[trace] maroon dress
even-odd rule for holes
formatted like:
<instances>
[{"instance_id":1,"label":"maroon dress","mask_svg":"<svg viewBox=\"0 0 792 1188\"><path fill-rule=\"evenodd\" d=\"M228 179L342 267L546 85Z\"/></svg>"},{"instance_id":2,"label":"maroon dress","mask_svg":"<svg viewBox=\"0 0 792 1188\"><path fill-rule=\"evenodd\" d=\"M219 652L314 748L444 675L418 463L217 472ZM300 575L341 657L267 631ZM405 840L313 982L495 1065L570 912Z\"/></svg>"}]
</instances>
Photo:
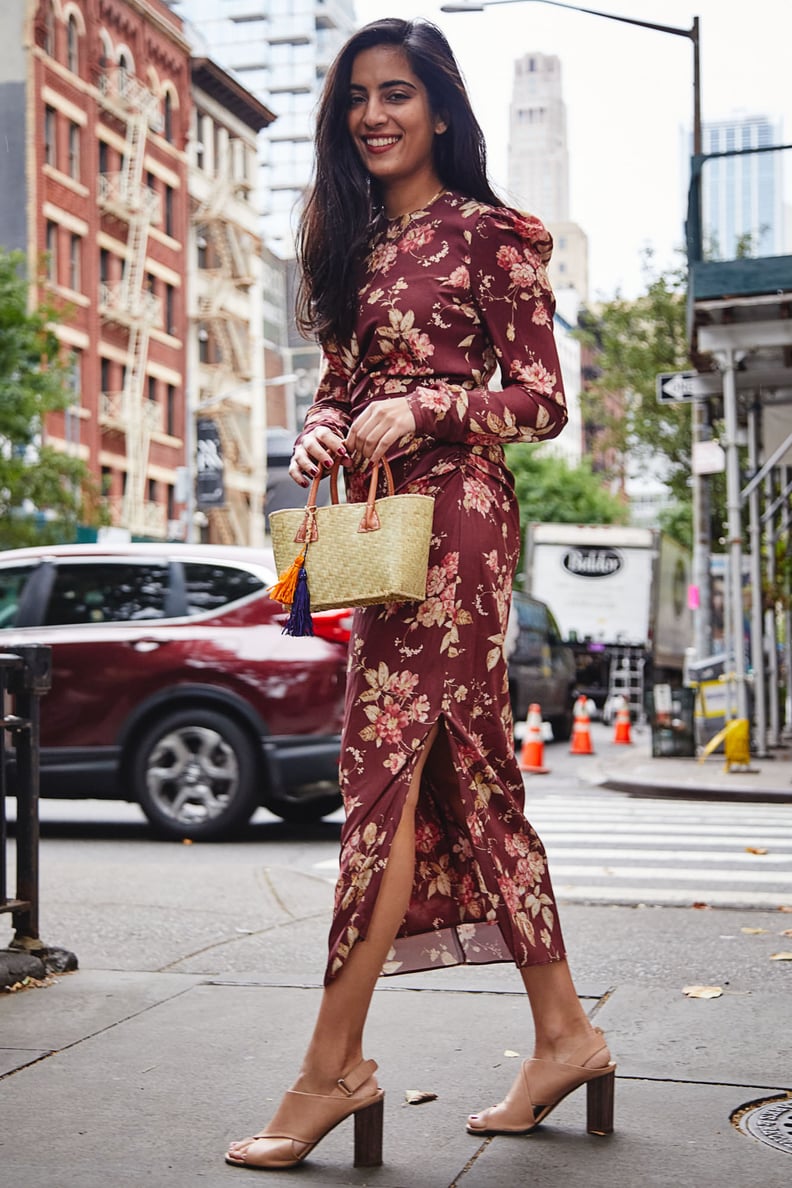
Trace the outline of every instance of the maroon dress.
<instances>
[{"instance_id":1,"label":"maroon dress","mask_svg":"<svg viewBox=\"0 0 792 1188\"><path fill-rule=\"evenodd\" d=\"M560 960L565 953L543 846L523 814L524 787L515 755L504 643L512 585L520 549L519 515L502 447L506 442L536 442L556 436L567 419L553 329L553 299L544 268L552 245L540 221L444 191L418 212L392 220L379 217L362 270L356 333L350 344L326 351L326 369L304 429L325 425L344 435L353 419L371 400L405 395L415 416L416 433L389 451L397 491L427 493L436 498L426 601L356 610L350 650L340 778L346 814L325 981L333 980L355 943L364 940L416 761L434 724L442 722L445 764L432 760L424 771L416 819L416 864L412 899L383 972L392 974L447 965L512 960L520 967ZM348 476L350 500L365 499L366 477ZM486 387L498 366L503 390Z\"/></svg>"}]
</instances>

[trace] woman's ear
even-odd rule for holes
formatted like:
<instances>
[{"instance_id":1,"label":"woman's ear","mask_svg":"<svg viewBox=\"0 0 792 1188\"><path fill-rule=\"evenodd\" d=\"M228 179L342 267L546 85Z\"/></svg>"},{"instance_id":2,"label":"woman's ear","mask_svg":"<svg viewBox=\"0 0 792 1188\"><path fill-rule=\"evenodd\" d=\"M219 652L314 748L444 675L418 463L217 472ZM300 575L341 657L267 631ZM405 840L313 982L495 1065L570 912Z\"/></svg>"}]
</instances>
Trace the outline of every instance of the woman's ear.
<instances>
[{"instance_id":1,"label":"woman's ear","mask_svg":"<svg viewBox=\"0 0 792 1188\"><path fill-rule=\"evenodd\" d=\"M447 118L443 115L438 115L435 120L435 126L434 130L436 135L442 134L446 132L449 126Z\"/></svg>"}]
</instances>

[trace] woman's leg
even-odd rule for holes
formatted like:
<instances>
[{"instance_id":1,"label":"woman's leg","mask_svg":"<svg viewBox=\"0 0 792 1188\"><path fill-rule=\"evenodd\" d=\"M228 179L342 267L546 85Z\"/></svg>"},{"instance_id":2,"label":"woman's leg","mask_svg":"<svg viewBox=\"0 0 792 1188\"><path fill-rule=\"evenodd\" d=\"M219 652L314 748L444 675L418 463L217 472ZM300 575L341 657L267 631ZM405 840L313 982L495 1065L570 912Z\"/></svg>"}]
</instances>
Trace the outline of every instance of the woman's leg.
<instances>
[{"instance_id":1,"label":"woman's leg","mask_svg":"<svg viewBox=\"0 0 792 1188\"><path fill-rule=\"evenodd\" d=\"M565 1060L593 1030L592 1026L579 1000L566 959L543 965L523 967L520 973L527 992L534 1022L535 1039L534 1056L542 1059Z\"/></svg>"},{"instance_id":2,"label":"woman's leg","mask_svg":"<svg viewBox=\"0 0 792 1188\"><path fill-rule=\"evenodd\" d=\"M328 1093L341 1074L362 1058L363 1031L374 988L408 906L414 878L415 848L415 815L422 773L438 731L437 725L431 730L414 770L399 826L393 840L366 938L356 943L338 975L324 991L316 1023L295 1088L303 1092Z\"/></svg>"}]
</instances>

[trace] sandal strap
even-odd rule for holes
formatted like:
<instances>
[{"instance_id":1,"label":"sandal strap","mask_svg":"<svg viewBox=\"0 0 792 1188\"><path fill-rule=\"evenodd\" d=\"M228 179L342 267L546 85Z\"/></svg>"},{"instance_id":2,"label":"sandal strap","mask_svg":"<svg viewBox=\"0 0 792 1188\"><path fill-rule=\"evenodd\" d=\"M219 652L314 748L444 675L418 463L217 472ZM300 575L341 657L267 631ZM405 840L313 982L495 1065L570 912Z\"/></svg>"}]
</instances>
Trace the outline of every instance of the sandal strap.
<instances>
[{"instance_id":1,"label":"sandal strap","mask_svg":"<svg viewBox=\"0 0 792 1188\"><path fill-rule=\"evenodd\" d=\"M362 1060L360 1063L338 1080L337 1085L345 1095L351 1096L369 1079L376 1073L378 1066L375 1060Z\"/></svg>"}]
</instances>

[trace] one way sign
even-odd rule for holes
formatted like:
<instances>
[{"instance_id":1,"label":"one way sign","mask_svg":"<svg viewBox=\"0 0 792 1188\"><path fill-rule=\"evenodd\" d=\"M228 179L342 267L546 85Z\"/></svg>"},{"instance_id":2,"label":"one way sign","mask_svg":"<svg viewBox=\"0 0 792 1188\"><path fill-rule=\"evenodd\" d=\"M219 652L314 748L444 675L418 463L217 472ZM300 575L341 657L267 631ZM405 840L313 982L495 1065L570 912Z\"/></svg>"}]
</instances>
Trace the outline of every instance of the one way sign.
<instances>
[{"instance_id":1,"label":"one way sign","mask_svg":"<svg viewBox=\"0 0 792 1188\"><path fill-rule=\"evenodd\" d=\"M656 398L659 403L668 403L687 402L695 399L694 382L698 377L698 373L694 371L685 371L681 372L660 374L656 376Z\"/></svg>"}]
</instances>

